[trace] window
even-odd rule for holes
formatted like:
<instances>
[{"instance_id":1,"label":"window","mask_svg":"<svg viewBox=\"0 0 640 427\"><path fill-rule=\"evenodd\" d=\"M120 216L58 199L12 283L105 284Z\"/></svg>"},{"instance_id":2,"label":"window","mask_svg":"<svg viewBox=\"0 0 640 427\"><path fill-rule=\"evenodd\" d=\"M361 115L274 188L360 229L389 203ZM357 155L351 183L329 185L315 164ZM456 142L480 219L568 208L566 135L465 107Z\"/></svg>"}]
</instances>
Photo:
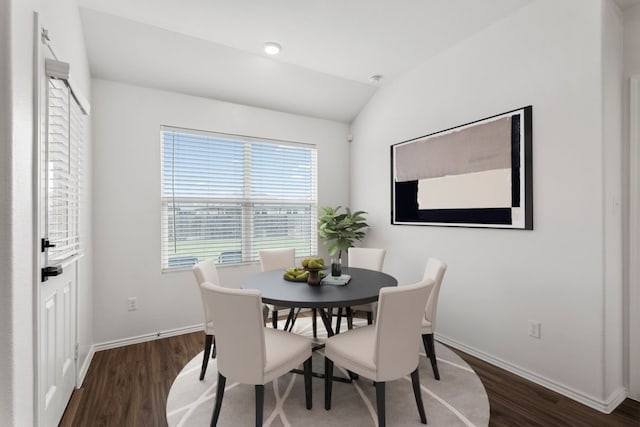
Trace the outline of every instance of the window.
<instances>
[{"instance_id":1,"label":"window","mask_svg":"<svg viewBox=\"0 0 640 427\"><path fill-rule=\"evenodd\" d=\"M46 180L45 196L46 200L46 220L44 232L52 246L48 249L46 264L62 263L82 254L80 230L79 223L82 189L81 185L84 173L82 161L85 136L86 111L75 98L66 81L51 77L48 79L47 106L47 136L45 152L46 166L44 173Z\"/></svg>"},{"instance_id":2,"label":"window","mask_svg":"<svg viewBox=\"0 0 640 427\"><path fill-rule=\"evenodd\" d=\"M162 269L176 269L189 267L199 261L214 258L218 264L227 264L258 261L258 250L270 248L295 247L297 256L310 256L317 253L316 148L311 145L165 127L161 127L162 161Z\"/></svg>"}]
</instances>

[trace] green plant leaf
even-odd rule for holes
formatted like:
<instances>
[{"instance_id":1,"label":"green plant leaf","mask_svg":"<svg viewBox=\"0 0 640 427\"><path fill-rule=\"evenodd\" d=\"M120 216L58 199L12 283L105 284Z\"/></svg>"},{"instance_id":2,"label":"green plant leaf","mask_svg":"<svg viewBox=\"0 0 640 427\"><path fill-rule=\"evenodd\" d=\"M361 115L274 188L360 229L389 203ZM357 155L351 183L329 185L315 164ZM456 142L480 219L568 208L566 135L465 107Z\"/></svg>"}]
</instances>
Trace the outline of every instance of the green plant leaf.
<instances>
[{"instance_id":1,"label":"green plant leaf","mask_svg":"<svg viewBox=\"0 0 640 427\"><path fill-rule=\"evenodd\" d=\"M350 209L345 207L345 213L340 213L341 206L334 208L327 206L320 208L322 212L318 219L318 235L325 241L323 242L328 248L328 252L331 256L338 252L340 257L342 251L347 249L353 246L355 241L361 240L365 235L364 229L369 226L365 221L365 211L357 211L352 213Z\"/></svg>"},{"instance_id":2,"label":"green plant leaf","mask_svg":"<svg viewBox=\"0 0 640 427\"><path fill-rule=\"evenodd\" d=\"M332 245L328 248L328 254L331 256L335 254L339 249L337 243Z\"/></svg>"}]
</instances>

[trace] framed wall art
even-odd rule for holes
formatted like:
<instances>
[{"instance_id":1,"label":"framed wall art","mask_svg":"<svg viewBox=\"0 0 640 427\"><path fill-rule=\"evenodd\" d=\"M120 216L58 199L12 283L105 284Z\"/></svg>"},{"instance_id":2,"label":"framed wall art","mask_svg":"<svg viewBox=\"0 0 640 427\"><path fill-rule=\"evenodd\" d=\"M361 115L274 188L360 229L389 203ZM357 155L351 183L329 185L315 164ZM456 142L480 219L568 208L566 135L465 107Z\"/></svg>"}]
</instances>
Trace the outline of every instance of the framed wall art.
<instances>
[{"instance_id":1,"label":"framed wall art","mask_svg":"<svg viewBox=\"0 0 640 427\"><path fill-rule=\"evenodd\" d=\"M392 224L522 229L533 230L532 197L532 107L528 106L460 126L391 145L392 198L391 220Z\"/></svg>"}]
</instances>

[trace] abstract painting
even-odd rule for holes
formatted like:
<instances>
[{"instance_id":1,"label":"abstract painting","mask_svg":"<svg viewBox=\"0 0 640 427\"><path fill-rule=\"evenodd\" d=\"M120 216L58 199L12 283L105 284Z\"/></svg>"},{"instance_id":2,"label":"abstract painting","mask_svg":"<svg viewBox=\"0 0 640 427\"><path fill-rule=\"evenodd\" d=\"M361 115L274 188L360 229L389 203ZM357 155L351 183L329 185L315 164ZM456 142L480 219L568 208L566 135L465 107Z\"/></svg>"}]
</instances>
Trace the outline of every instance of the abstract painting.
<instances>
[{"instance_id":1,"label":"abstract painting","mask_svg":"<svg viewBox=\"0 0 640 427\"><path fill-rule=\"evenodd\" d=\"M532 137L532 106L525 107L431 134L391 145L392 192L392 224L425 225L523 229L533 230L531 141Z\"/></svg>"}]
</instances>

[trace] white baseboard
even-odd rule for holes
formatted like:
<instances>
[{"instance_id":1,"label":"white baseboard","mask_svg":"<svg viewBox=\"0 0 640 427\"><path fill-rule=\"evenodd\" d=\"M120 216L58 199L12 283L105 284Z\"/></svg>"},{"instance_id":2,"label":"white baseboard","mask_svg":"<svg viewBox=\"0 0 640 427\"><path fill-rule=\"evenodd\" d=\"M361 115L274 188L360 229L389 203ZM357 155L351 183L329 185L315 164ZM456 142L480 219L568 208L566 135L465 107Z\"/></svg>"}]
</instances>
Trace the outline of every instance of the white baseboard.
<instances>
[{"instance_id":1,"label":"white baseboard","mask_svg":"<svg viewBox=\"0 0 640 427\"><path fill-rule=\"evenodd\" d=\"M158 339L185 334L194 332L203 331L203 324L198 324L190 326L162 331L125 338L94 344L91 348L91 357L96 352L125 346ZM309 309L302 309L301 312L305 311L309 311Z\"/></svg>"},{"instance_id":2,"label":"white baseboard","mask_svg":"<svg viewBox=\"0 0 640 427\"><path fill-rule=\"evenodd\" d=\"M605 400L598 399L594 397L565 385L532 372L498 358L466 345L448 337L435 333L435 339L445 344L469 354L482 360L542 386L601 412L608 414L612 412L627 396L627 392L624 387L619 387Z\"/></svg>"},{"instance_id":3,"label":"white baseboard","mask_svg":"<svg viewBox=\"0 0 640 427\"><path fill-rule=\"evenodd\" d=\"M92 360L95 353L95 345L92 345L89 349L88 353L83 362L78 372L77 384L77 388L81 387L85 378Z\"/></svg>"},{"instance_id":4,"label":"white baseboard","mask_svg":"<svg viewBox=\"0 0 640 427\"><path fill-rule=\"evenodd\" d=\"M94 344L91 348L91 358L95 352L105 350L116 348L148 341L195 332L202 331L203 329L203 324L199 324L190 326L162 331L125 338ZM301 309L301 312L308 311L311 309ZM84 374L88 370L88 362Z\"/></svg>"},{"instance_id":5,"label":"white baseboard","mask_svg":"<svg viewBox=\"0 0 640 427\"><path fill-rule=\"evenodd\" d=\"M168 337L180 335L194 332L203 331L203 324L189 326L162 331L126 338L99 343L93 345L92 348L95 352L145 342Z\"/></svg>"}]
</instances>

